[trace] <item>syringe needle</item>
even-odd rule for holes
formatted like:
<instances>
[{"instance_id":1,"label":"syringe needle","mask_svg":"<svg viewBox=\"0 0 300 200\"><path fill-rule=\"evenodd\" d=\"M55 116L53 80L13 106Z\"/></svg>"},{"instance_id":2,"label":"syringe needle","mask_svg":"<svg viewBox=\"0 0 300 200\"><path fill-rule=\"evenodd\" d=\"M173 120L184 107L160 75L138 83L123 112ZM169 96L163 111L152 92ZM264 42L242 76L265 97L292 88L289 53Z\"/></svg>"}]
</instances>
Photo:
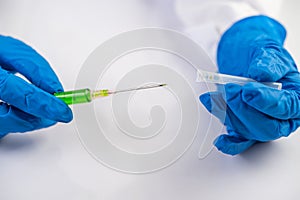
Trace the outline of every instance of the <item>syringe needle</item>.
<instances>
[{"instance_id":1,"label":"syringe needle","mask_svg":"<svg viewBox=\"0 0 300 200\"><path fill-rule=\"evenodd\" d=\"M160 87L166 86L168 84L150 84L152 85L148 85L135 88L126 89L113 91L109 91L109 94L114 94L126 92L133 91L148 89Z\"/></svg>"}]
</instances>

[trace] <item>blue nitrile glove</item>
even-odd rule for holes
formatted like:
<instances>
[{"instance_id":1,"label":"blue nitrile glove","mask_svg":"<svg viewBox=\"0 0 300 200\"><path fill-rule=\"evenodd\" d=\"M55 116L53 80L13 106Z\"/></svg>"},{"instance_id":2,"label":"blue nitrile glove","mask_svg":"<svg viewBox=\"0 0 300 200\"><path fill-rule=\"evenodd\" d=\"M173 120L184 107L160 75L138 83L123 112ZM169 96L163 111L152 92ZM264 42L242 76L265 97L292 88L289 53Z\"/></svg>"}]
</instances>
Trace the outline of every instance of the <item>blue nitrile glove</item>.
<instances>
[{"instance_id":1,"label":"blue nitrile glove","mask_svg":"<svg viewBox=\"0 0 300 200\"><path fill-rule=\"evenodd\" d=\"M257 142L265 142L274 140L284 136L288 136L291 132L295 131L300 124L300 76L294 61L290 55L283 46L286 34L284 27L276 21L266 16L256 16L244 19L236 23L224 33L220 41L217 54L218 65L220 73L249 77L262 82L281 82L283 86L282 90L270 88L260 83L249 83L243 86L228 83L225 87L225 95L220 92L207 93L200 96L201 101L210 112L213 108L216 116L221 118L221 110L226 109L225 123L228 133L220 136L214 142L216 147L224 153L233 155L238 154L246 150ZM224 105L226 101L227 107Z\"/></svg>"},{"instance_id":2,"label":"blue nitrile glove","mask_svg":"<svg viewBox=\"0 0 300 200\"><path fill-rule=\"evenodd\" d=\"M68 122L72 120L72 112L68 106L62 101L52 95L54 92L63 91L62 86L54 72L51 68L46 60L30 47L22 42L11 37L0 36L0 100L3 102L0 102L0 138L9 133L18 132L24 132L51 126L58 122ZM25 76L31 83L29 83L15 75L13 75L17 72Z\"/></svg>"}]
</instances>

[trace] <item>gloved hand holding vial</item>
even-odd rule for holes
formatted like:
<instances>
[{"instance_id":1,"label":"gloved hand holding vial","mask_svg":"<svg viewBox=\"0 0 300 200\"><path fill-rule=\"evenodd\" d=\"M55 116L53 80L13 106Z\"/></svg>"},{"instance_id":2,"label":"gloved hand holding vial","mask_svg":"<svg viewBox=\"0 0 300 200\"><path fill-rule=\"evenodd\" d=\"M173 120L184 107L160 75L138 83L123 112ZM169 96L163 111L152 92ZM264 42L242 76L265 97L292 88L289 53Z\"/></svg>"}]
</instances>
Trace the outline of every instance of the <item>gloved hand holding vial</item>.
<instances>
[{"instance_id":1,"label":"gloved hand holding vial","mask_svg":"<svg viewBox=\"0 0 300 200\"><path fill-rule=\"evenodd\" d=\"M254 144L258 142L268 142L279 138L288 136L300 126L300 75L293 59L283 45L286 36L286 32L283 26L275 20L265 16L254 16L242 20L236 23L225 32L220 41L217 54L218 67L220 72L228 74L251 78L260 82L278 82L282 84L282 91L256 82L249 83L243 86L236 84L229 84L225 85L225 95L218 91L204 94L200 96L200 99L210 113L213 109L221 111L226 109L225 123L228 133L220 136L215 140L215 146L221 151L227 154L236 155L248 149ZM224 107L222 102L226 103L227 107Z\"/></svg>"}]
</instances>

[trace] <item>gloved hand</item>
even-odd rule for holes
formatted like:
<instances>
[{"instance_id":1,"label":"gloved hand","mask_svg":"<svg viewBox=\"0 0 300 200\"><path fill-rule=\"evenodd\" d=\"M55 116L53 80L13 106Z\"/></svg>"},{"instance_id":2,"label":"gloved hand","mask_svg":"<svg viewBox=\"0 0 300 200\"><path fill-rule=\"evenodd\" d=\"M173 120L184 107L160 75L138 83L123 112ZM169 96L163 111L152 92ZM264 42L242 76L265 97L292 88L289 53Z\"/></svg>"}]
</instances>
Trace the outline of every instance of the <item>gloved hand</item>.
<instances>
[{"instance_id":1,"label":"gloved hand","mask_svg":"<svg viewBox=\"0 0 300 200\"><path fill-rule=\"evenodd\" d=\"M224 33L219 43L217 55L218 66L220 73L249 77L261 82L281 82L283 87L282 90L270 88L260 83L249 83L243 86L232 84L225 85L225 92L218 91L201 95L200 99L207 109L221 119L222 113L226 110L225 120L223 122L226 126L228 134L221 135L216 139L214 143L217 148L224 153L234 155L243 152L257 142L266 142L274 140L284 136L289 136L300 124L300 77L295 63L292 58L283 45L286 36L286 32L283 26L276 21L265 16L257 16L244 19L236 23Z\"/></svg>"},{"instance_id":2,"label":"gloved hand","mask_svg":"<svg viewBox=\"0 0 300 200\"><path fill-rule=\"evenodd\" d=\"M18 132L24 132L51 126L58 122L68 122L72 120L72 112L68 106L62 101L52 95L54 92L63 91L62 86L54 72L51 68L46 60L30 47L22 42L11 37L0 36L0 98L3 102L0 102L0 138L9 133ZM26 82L25 80L15 75L16 72L20 73L28 79L31 83Z\"/></svg>"}]
</instances>

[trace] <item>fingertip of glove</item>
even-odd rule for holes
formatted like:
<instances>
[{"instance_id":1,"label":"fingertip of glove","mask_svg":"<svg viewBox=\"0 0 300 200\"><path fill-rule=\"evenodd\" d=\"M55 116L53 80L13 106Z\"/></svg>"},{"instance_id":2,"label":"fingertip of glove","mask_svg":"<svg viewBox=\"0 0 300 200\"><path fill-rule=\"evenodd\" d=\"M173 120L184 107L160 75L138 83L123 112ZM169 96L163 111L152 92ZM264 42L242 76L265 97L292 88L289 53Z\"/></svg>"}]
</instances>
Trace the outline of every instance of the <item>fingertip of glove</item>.
<instances>
[{"instance_id":1,"label":"fingertip of glove","mask_svg":"<svg viewBox=\"0 0 300 200\"><path fill-rule=\"evenodd\" d=\"M214 142L215 147L220 151L226 154L232 155L233 156L239 154L243 152L249 148L254 144L257 142L254 140L250 140L239 137L232 136L223 134L216 138Z\"/></svg>"},{"instance_id":2,"label":"fingertip of glove","mask_svg":"<svg viewBox=\"0 0 300 200\"><path fill-rule=\"evenodd\" d=\"M226 99L227 103L228 103L232 102L230 101L237 98L241 91L242 90L242 86L236 84L230 83L224 86L225 90L225 94L224 99Z\"/></svg>"},{"instance_id":3,"label":"fingertip of glove","mask_svg":"<svg viewBox=\"0 0 300 200\"><path fill-rule=\"evenodd\" d=\"M236 93L235 92L240 90L241 88L241 86L233 83L229 83L225 85L226 94L228 92L232 93Z\"/></svg>"},{"instance_id":4,"label":"fingertip of glove","mask_svg":"<svg viewBox=\"0 0 300 200\"><path fill-rule=\"evenodd\" d=\"M66 103L59 99L54 96L51 96L52 102L49 108L49 114L50 118L48 119L54 120L59 122L63 122L66 123L70 122L73 118L72 110L70 108Z\"/></svg>"},{"instance_id":5,"label":"fingertip of glove","mask_svg":"<svg viewBox=\"0 0 300 200\"><path fill-rule=\"evenodd\" d=\"M73 115L72 111L68 106L68 108L64 114L63 116L64 116L61 122L68 123L72 121L73 119Z\"/></svg>"},{"instance_id":6,"label":"fingertip of glove","mask_svg":"<svg viewBox=\"0 0 300 200\"><path fill-rule=\"evenodd\" d=\"M63 102L61 103L64 104L59 110L58 120L56 120L64 123L67 123L71 121L72 121L73 117L72 111L68 105Z\"/></svg>"},{"instance_id":7,"label":"fingertip of glove","mask_svg":"<svg viewBox=\"0 0 300 200\"><path fill-rule=\"evenodd\" d=\"M209 93L205 93L201 95L200 94L199 98L201 102L206 108L210 113L211 111L212 106L211 102L211 98Z\"/></svg>"},{"instance_id":8,"label":"fingertip of glove","mask_svg":"<svg viewBox=\"0 0 300 200\"><path fill-rule=\"evenodd\" d=\"M52 126L56 124L58 122L55 121L43 118L42 120L41 118L39 123L38 123L40 127L36 127L36 129L40 128L44 128Z\"/></svg>"},{"instance_id":9,"label":"fingertip of glove","mask_svg":"<svg viewBox=\"0 0 300 200\"><path fill-rule=\"evenodd\" d=\"M57 79L56 82L54 77L53 79L55 80L52 80L52 83L46 82L40 83L42 84L38 87L40 87L44 90L51 94L53 94L57 92L63 92L64 90L62 85Z\"/></svg>"},{"instance_id":10,"label":"fingertip of glove","mask_svg":"<svg viewBox=\"0 0 300 200\"><path fill-rule=\"evenodd\" d=\"M215 147L220 151L226 154L228 154L232 156L237 155L235 154L239 154L237 152L232 150L228 145L226 139L226 135L221 135L215 139L214 142L213 141Z\"/></svg>"},{"instance_id":11,"label":"fingertip of glove","mask_svg":"<svg viewBox=\"0 0 300 200\"><path fill-rule=\"evenodd\" d=\"M261 83L252 82L254 83L249 83L247 84L243 87L242 96L243 101L247 103L253 102L256 98L260 96L262 91L261 92L262 88L261 89L262 85Z\"/></svg>"}]
</instances>

